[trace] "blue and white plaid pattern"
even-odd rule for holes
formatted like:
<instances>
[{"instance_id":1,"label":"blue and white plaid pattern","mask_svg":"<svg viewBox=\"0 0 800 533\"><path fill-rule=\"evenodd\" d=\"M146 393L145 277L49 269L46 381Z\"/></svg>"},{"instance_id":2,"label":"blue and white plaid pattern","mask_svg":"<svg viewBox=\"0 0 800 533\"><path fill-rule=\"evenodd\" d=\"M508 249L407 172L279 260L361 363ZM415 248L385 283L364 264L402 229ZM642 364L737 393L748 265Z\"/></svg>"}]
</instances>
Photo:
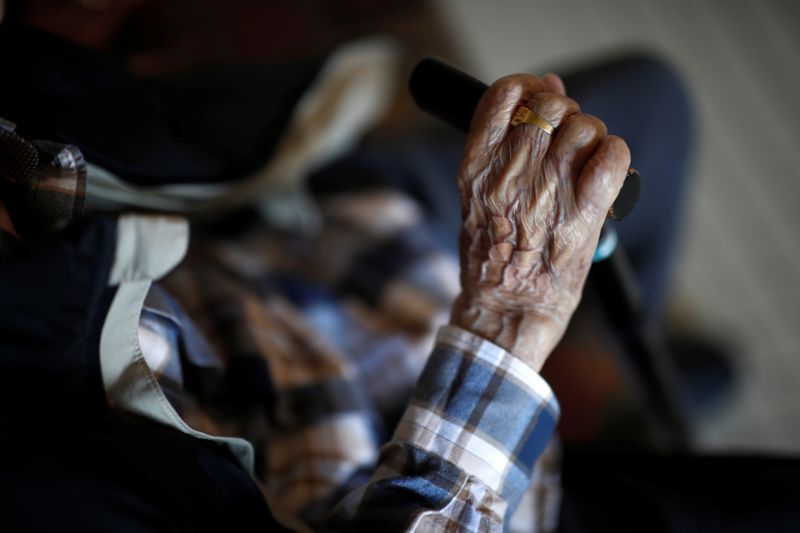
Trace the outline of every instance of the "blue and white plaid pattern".
<instances>
[{"instance_id":1,"label":"blue and white plaid pattern","mask_svg":"<svg viewBox=\"0 0 800 533\"><path fill-rule=\"evenodd\" d=\"M417 445L450 461L483 481L489 488L505 497L522 493L529 481L533 464L548 442L556 424L559 408L550 388L531 367L496 345L462 330L448 326L440 330L436 347L420 380L413 399L395 434L395 438Z\"/></svg>"},{"instance_id":2,"label":"blue and white plaid pattern","mask_svg":"<svg viewBox=\"0 0 800 533\"><path fill-rule=\"evenodd\" d=\"M215 432L208 424L251 441L256 451L256 472L271 508L312 528L327 527L364 530L434 530L443 524L463 530L501 530L531 482L532 466L552 434L558 408L549 388L527 364L489 342L452 327L441 328L431 357L435 327L443 322L458 290L457 262L432 243L418 237L425 224L375 234L353 223L330 219L318 236L302 236L257 230L234 241L196 240L185 262L164 283L198 325L224 363L230 405L194 415L204 422L203 430ZM214 406L224 396L206 399Z\"/></svg>"},{"instance_id":3,"label":"blue and white plaid pattern","mask_svg":"<svg viewBox=\"0 0 800 533\"><path fill-rule=\"evenodd\" d=\"M530 366L494 344L455 327L447 326L440 329L435 348L421 376L413 398L391 441L382 451L381 462L370 485L361 492L361 504L352 521L360 527L370 527L375 524L375 513L384 505L391 505L393 510L386 509L385 524L393 530L422 531L438 530L499 531L529 484L534 463L549 441L556 424L559 408L550 388ZM404 499L411 499L410 494L417 498L417 504L402 505Z\"/></svg>"}]
</instances>

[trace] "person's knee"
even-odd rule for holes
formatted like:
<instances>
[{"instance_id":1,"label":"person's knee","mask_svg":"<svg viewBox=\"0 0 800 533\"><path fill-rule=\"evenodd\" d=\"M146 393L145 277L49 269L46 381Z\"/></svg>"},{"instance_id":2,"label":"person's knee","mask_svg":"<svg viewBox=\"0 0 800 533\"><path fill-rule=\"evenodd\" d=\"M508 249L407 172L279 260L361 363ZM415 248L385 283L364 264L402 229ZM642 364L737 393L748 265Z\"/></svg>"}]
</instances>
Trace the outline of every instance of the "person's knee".
<instances>
[{"instance_id":1,"label":"person's knee","mask_svg":"<svg viewBox=\"0 0 800 533\"><path fill-rule=\"evenodd\" d=\"M650 120L656 120L661 127L671 127L671 134L684 138L691 136L694 121L690 95L681 73L670 61L656 53L635 53L618 59L612 69L618 71L620 76L625 79L632 85L632 89L642 97L640 101L646 106L646 114L651 115Z\"/></svg>"},{"instance_id":2,"label":"person's knee","mask_svg":"<svg viewBox=\"0 0 800 533\"><path fill-rule=\"evenodd\" d=\"M573 70L563 76L568 94L579 102L584 111L601 117L609 125L609 131L619 134L635 145L658 144L665 140L680 140L679 144L686 148L691 141L694 123L690 95L680 71L672 65L670 61L657 53L637 51L617 54Z\"/></svg>"}]
</instances>

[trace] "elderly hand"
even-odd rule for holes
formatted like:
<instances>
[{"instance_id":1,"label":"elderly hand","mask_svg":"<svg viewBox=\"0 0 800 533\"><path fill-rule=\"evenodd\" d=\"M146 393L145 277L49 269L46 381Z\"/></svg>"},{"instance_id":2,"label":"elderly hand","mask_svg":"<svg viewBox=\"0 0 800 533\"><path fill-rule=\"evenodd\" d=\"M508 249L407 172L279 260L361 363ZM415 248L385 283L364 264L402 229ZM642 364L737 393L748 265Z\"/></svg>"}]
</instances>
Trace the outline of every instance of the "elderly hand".
<instances>
[{"instance_id":1,"label":"elderly hand","mask_svg":"<svg viewBox=\"0 0 800 533\"><path fill-rule=\"evenodd\" d=\"M580 113L579 105L565 96L561 80L551 74L542 78L517 74L495 82L484 95L473 118L463 160L457 178L461 196L463 220L460 242L462 292L453 306L451 323L496 343L539 370L564 333L566 326L578 303L606 215L622 185L630 162L629 150L622 139L607 134L606 126L597 118ZM552 136L534 125L511 126L512 117L521 104L533 110L556 128Z\"/></svg>"}]
</instances>

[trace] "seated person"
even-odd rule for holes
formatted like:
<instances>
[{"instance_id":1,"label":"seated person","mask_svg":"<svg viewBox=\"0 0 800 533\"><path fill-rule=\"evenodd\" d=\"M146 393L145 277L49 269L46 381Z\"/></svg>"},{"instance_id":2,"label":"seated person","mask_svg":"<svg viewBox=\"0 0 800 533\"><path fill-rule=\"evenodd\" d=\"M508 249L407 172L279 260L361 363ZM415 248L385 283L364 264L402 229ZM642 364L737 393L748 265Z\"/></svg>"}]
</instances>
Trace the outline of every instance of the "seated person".
<instances>
[{"instance_id":1,"label":"seated person","mask_svg":"<svg viewBox=\"0 0 800 533\"><path fill-rule=\"evenodd\" d=\"M460 277L448 322L439 332L430 357L415 357L427 346L424 333L415 337L398 332L418 328L432 316L430 298L445 298L448 289L435 283L450 278L425 261L431 247L414 248L418 210L406 200L370 202L380 207L382 227L366 228L365 220L377 220L361 201L364 197L330 197L321 208L327 221L322 232L305 240L257 225L233 242L225 227L207 231L186 262L164 282L182 304L150 283L175 268L189 246L186 222L163 214L90 215L64 210L52 225L68 227L54 234L32 230L61 194L67 199L79 199L86 189L87 165L74 147L38 142L28 145L4 124L3 147L27 163L3 166L2 227L6 252L0 262L3 421L14 438L5 440L0 492L10 508L10 525L34 529L504 530L532 481L545 488L553 474L543 459L559 410L548 385L537 374L561 337L577 305L604 218L621 184L631 156L620 138L608 134L602 121L582 113L557 76L503 78L490 88L478 108L455 181L463 219L459 244ZM553 527L552 482L547 490L538 491L531 505L542 530ZM556 128L552 135L533 125L511 126L511 116L524 104ZM611 501L605 506L610 521L619 517ZM223 368L221 381L210 380L208 371ZM423 364L414 393L407 388ZM368 313L367 301L384 313ZM371 238L376 250L359 246ZM601 470L602 460L584 466Z\"/></svg>"}]
</instances>

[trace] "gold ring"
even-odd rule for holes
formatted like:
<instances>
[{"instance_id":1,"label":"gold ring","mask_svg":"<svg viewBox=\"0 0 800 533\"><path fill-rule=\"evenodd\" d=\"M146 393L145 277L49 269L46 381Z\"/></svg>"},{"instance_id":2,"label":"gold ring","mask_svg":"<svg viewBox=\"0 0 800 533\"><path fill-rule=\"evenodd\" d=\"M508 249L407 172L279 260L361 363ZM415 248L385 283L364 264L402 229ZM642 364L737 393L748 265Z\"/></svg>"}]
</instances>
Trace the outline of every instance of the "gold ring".
<instances>
[{"instance_id":1,"label":"gold ring","mask_svg":"<svg viewBox=\"0 0 800 533\"><path fill-rule=\"evenodd\" d=\"M532 110L524 106L520 106L511 121L511 126L515 127L521 124L529 124L540 128L548 134L552 135L554 128L553 126L538 114Z\"/></svg>"}]
</instances>

